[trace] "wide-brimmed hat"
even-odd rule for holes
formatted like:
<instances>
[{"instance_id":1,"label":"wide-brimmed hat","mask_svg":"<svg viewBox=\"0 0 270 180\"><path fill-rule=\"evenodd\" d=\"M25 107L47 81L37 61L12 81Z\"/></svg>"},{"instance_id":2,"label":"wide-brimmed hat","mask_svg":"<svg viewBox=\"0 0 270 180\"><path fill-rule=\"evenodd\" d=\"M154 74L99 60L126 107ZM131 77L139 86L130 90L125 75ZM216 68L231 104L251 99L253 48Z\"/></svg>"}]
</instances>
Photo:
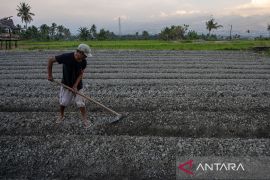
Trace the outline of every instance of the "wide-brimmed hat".
<instances>
[{"instance_id":1,"label":"wide-brimmed hat","mask_svg":"<svg viewBox=\"0 0 270 180\"><path fill-rule=\"evenodd\" d=\"M86 57L92 57L91 51L90 47L86 44L80 44L77 49L78 50L82 52L83 52Z\"/></svg>"}]
</instances>

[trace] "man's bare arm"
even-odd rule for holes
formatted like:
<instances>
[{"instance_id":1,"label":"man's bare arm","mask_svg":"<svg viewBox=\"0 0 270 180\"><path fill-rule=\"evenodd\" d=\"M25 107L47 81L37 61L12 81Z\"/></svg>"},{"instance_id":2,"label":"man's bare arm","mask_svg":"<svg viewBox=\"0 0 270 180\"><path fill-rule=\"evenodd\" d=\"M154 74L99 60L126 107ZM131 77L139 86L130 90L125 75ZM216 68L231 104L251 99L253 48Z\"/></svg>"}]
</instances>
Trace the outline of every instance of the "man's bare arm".
<instances>
[{"instance_id":1,"label":"man's bare arm","mask_svg":"<svg viewBox=\"0 0 270 180\"><path fill-rule=\"evenodd\" d=\"M49 81L53 81L52 71L53 63L57 62L56 61L55 57L50 57L48 60L48 64L47 68L48 74L48 79Z\"/></svg>"}]
</instances>

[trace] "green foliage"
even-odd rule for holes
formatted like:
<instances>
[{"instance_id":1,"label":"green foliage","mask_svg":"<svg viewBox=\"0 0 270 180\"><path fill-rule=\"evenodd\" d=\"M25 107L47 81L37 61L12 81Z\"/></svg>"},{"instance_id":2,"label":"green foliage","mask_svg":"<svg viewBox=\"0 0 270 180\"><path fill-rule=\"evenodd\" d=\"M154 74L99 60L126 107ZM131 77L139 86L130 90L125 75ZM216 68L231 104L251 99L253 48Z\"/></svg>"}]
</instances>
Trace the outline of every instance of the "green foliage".
<instances>
[{"instance_id":1,"label":"green foliage","mask_svg":"<svg viewBox=\"0 0 270 180\"><path fill-rule=\"evenodd\" d=\"M110 40L116 38L116 35L114 33L107 30L106 32L106 30L102 28L101 30L100 28L100 31L97 35L97 40Z\"/></svg>"},{"instance_id":2,"label":"green foliage","mask_svg":"<svg viewBox=\"0 0 270 180\"><path fill-rule=\"evenodd\" d=\"M186 39L191 40L199 39L200 37L197 33L196 31L192 30L193 31L189 31L186 36Z\"/></svg>"},{"instance_id":3,"label":"green foliage","mask_svg":"<svg viewBox=\"0 0 270 180\"><path fill-rule=\"evenodd\" d=\"M85 41L89 39L90 35L90 33L88 29L86 28L88 27L80 27L79 30L79 39L81 40L85 40Z\"/></svg>"},{"instance_id":4,"label":"green foliage","mask_svg":"<svg viewBox=\"0 0 270 180\"><path fill-rule=\"evenodd\" d=\"M15 9L18 11L17 15L19 18L20 16L23 23L24 21L26 25L25 26L26 30L27 28L27 24L31 22L32 21L33 21L32 15L33 17L35 14L31 12L30 13L31 7L29 5L24 2L21 2L20 5L16 6L19 8Z\"/></svg>"},{"instance_id":5,"label":"green foliage","mask_svg":"<svg viewBox=\"0 0 270 180\"><path fill-rule=\"evenodd\" d=\"M216 20L213 18L209 18L211 19L207 21L206 24L206 28L209 32L208 36L209 35L210 37L211 31L211 30L216 29L223 27L222 25L218 25L218 23L214 21Z\"/></svg>"},{"instance_id":6,"label":"green foliage","mask_svg":"<svg viewBox=\"0 0 270 180\"><path fill-rule=\"evenodd\" d=\"M55 23L54 24L53 22L51 27L46 24L42 24L40 27L32 26L29 27L25 30L21 29L20 25L17 25L18 29L16 32L16 34L20 35L21 39L26 40L39 40L43 41L56 40L66 40L70 39L71 35L70 31L62 25L57 26Z\"/></svg>"},{"instance_id":7,"label":"green foliage","mask_svg":"<svg viewBox=\"0 0 270 180\"><path fill-rule=\"evenodd\" d=\"M149 33L147 31L143 31L142 34L143 39L145 40L149 39Z\"/></svg>"},{"instance_id":8,"label":"green foliage","mask_svg":"<svg viewBox=\"0 0 270 180\"><path fill-rule=\"evenodd\" d=\"M43 23L40 27L40 36L42 40L50 40L49 31L50 33L50 27L48 25L44 24Z\"/></svg>"},{"instance_id":9,"label":"green foliage","mask_svg":"<svg viewBox=\"0 0 270 180\"><path fill-rule=\"evenodd\" d=\"M91 39L96 39L97 37L97 33L96 26L97 25L93 24L90 29L90 35Z\"/></svg>"},{"instance_id":10,"label":"green foliage","mask_svg":"<svg viewBox=\"0 0 270 180\"><path fill-rule=\"evenodd\" d=\"M96 26L93 24L89 30L87 27L80 27L79 30L79 34L78 36L80 40L84 40L84 41L97 39L98 40L110 40L116 38L116 35L115 37L114 33L104 29L105 28L100 29L99 33L97 33Z\"/></svg>"},{"instance_id":11,"label":"green foliage","mask_svg":"<svg viewBox=\"0 0 270 180\"><path fill-rule=\"evenodd\" d=\"M29 26L31 27L28 27L26 31L23 31L21 35L23 39L40 39L40 36L38 28L34 26Z\"/></svg>"},{"instance_id":12,"label":"green foliage","mask_svg":"<svg viewBox=\"0 0 270 180\"><path fill-rule=\"evenodd\" d=\"M95 49L127 49L131 50L131 49L154 50L252 50L256 46L270 46L270 40L243 40L221 41L202 41L204 40L194 41L189 40L187 41L171 41L149 40L113 40L105 41L91 40L89 41L49 41L45 42L29 41L19 41L19 48L24 49L74 49L81 43L86 43L91 47Z\"/></svg>"},{"instance_id":13,"label":"green foliage","mask_svg":"<svg viewBox=\"0 0 270 180\"><path fill-rule=\"evenodd\" d=\"M215 41L219 40L218 39L216 35L212 34L208 35L210 34L205 35L203 33L200 37L202 40Z\"/></svg>"},{"instance_id":14,"label":"green foliage","mask_svg":"<svg viewBox=\"0 0 270 180\"><path fill-rule=\"evenodd\" d=\"M56 23L52 23L52 24L49 31L50 31L50 35L51 39L54 39L55 37L57 25Z\"/></svg>"},{"instance_id":15,"label":"green foliage","mask_svg":"<svg viewBox=\"0 0 270 180\"><path fill-rule=\"evenodd\" d=\"M171 26L170 28L166 27L164 28L166 29L162 30L159 37L161 38L159 39L166 40L180 40L184 39L185 35L186 32L189 26L187 25L183 25L185 26Z\"/></svg>"}]
</instances>

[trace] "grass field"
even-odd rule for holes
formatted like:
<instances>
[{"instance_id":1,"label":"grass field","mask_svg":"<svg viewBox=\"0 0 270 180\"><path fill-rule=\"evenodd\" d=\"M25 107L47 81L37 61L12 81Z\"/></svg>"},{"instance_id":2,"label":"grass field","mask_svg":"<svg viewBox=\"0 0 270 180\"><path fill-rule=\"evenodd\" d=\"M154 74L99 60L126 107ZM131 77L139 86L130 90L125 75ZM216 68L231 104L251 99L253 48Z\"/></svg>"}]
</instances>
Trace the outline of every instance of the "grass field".
<instances>
[{"instance_id":1,"label":"grass field","mask_svg":"<svg viewBox=\"0 0 270 180\"><path fill-rule=\"evenodd\" d=\"M85 43L90 45L94 49L118 49L131 50L135 49L146 50L249 50L255 47L262 46L266 46L270 47L270 40L246 40L224 41L170 41L148 40L116 40L112 41L50 41L46 42L34 41L19 41L19 49L31 50L52 49L72 49L76 48L79 43Z\"/></svg>"}]
</instances>

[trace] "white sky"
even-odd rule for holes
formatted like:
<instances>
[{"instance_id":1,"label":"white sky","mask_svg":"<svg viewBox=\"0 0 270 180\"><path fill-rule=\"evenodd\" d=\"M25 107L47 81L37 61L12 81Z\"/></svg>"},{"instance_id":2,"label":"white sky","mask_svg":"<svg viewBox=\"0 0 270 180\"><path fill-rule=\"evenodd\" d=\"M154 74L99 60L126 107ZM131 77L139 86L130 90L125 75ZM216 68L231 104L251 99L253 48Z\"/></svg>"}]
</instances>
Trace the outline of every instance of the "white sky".
<instances>
[{"instance_id":1,"label":"white sky","mask_svg":"<svg viewBox=\"0 0 270 180\"><path fill-rule=\"evenodd\" d=\"M16 24L22 24L20 18L18 18L16 9L20 2L27 2L32 8L31 12L35 13L34 20L30 25L34 25L39 26L44 23L49 25L53 22L63 25L71 29L72 33L76 33L79 27L90 27L90 25L95 24L100 28L106 28L112 31L118 32L118 17L122 18L122 31L128 33L145 30L160 32L159 28L173 24L180 25L185 23L200 29L205 29L205 22L212 15L217 21L229 24L231 20L238 27L240 23L244 30L253 28L243 27L246 24L255 23L253 29L258 24L266 26L270 23L270 0L27 0L23 1L19 0L0 0L0 17L12 16ZM260 22L258 16L262 17ZM269 22L264 21L268 18ZM253 22L254 16L256 20ZM246 23L242 21L247 21Z\"/></svg>"}]
</instances>

